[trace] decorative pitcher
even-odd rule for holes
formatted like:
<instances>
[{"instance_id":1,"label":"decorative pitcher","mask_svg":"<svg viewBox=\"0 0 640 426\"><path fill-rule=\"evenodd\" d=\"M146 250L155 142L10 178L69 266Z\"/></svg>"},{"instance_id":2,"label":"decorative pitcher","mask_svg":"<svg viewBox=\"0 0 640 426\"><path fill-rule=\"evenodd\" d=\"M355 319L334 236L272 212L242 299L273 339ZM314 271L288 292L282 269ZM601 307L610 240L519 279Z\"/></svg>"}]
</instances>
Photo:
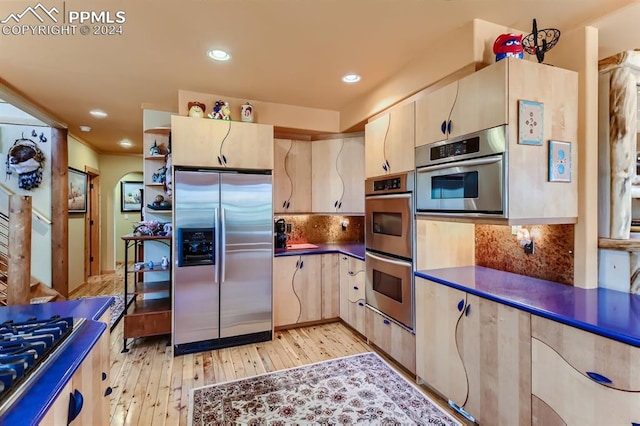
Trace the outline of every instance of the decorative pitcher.
<instances>
[{"instance_id":1,"label":"decorative pitcher","mask_svg":"<svg viewBox=\"0 0 640 426\"><path fill-rule=\"evenodd\" d=\"M253 106L248 102L247 102L241 106L241 121L246 122L253 122Z\"/></svg>"}]
</instances>

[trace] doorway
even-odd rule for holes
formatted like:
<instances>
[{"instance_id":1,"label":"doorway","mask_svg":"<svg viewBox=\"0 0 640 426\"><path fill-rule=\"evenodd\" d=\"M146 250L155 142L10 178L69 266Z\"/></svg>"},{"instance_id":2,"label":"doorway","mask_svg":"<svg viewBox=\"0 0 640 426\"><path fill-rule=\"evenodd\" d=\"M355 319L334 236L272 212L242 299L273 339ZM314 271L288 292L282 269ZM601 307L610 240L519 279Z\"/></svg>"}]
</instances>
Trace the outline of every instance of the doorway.
<instances>
[{"instance_id":1,"label":"doorway","mask_svg":"<svg viewBox=\"0 0 640 426\"><path fill-rule=\"evenodd\" d=\"M88 175L88 195L87 212L85 218L85 267L84 269L85 281L92 276L100 275L101 271L100 252L100 186L99 182L100 178L98 170L86 166L85 170Z\"/></svg>"}]
</instances>

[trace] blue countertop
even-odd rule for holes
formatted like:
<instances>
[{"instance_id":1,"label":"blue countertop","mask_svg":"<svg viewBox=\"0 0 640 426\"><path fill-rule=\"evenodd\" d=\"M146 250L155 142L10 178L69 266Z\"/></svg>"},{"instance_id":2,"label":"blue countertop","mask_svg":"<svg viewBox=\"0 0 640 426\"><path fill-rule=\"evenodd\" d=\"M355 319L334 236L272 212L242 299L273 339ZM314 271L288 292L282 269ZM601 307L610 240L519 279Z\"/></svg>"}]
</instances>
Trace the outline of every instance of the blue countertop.
<instances>
[{"instance_id":1,"label":"blue countertop","mask_svg":"<svg viewBox=\"0 0 640 426\"><path fill-rule=\"evenodd\" d=\"M318 246L318 248L306 249L297 249L293 250L289 249L275 249L274 257L319 254L334 253L340 253L365 261L365 247L363 242L353 242L351 243L341 243L313 244Z\"/></svg>"},{"instance_id":2,"label":"blue countertop","mask_svg":"<svg viewBox=\"0 0 640 426\"><path fill-rule=\"evenodd\" d=\"M636 295L602 288L584 289L558 283L478 266L470 266L417 271L414 275L454 288L553 320L635 346L640 347L640 295Z\"/></svg>"},{"instance_id":3,"label":"blue countertop","mask_svg":"<svg viewBox=\"0 0 640 426\"><path fill-rule=\"evenodd\" d=\"M31 317L48 318L54 315L88 319L77 327L77 331L63 343L65 347L63 351L56 353L56 357L48 368L41 371L31 385L0 418L0 424L15 425L36 425L41 422L44 416L78 368L104 332L108 333L107 324L97 321L106 311L113 301L113 297L98 297L77 300L28 305L19 305L0 308L0 322L12 319L19 321Z\"/></svg>"}]
</instances>

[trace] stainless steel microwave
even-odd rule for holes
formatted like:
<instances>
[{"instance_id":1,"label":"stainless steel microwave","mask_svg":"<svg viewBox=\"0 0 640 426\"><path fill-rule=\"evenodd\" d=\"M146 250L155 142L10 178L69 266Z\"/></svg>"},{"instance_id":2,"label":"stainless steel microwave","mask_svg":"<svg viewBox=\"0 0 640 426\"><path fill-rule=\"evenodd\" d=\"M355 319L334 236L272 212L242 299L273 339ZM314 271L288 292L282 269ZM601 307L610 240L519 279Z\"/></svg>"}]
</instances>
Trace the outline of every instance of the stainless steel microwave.
<instances>
[{"instance_id":1,"label":"stainless steel microwave","mask_svg":"<svg viewBox=\"0 0 640 426\"><path fill-rule=\"evenodd\" d=\"M460 137L416 148L416 184L415 191L416 213L421 214L454 215L491 215L499 217L506 217L506 150L507 126L499 126Z\"/></svg>"}]
</instances>

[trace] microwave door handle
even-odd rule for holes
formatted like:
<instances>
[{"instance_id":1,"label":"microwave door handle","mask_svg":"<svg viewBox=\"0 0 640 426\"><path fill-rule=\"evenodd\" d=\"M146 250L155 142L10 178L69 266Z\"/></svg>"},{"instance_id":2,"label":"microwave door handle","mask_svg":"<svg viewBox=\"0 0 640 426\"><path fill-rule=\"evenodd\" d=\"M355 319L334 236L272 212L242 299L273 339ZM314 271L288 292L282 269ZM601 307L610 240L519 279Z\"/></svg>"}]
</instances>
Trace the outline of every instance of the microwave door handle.
<instances>
[{"instance_id":1,"label":"microwave door handle","mask_svg":"<svg viewBox=\"0 0 640 426\"><path fill-rule=\"evenodd\" d=\"M366 252L366 256L368 256L372 258L373 259L383 262L406 267L412 267L411 263L406 262L389 258L376 255L373 254L369 252Z\"/></svg>"},{"instance_id":2,"label":"microwave door handle","mask_svg":"<svg viewBox=\"0 0 640 426\"><path fill-rule=\"evenodd\" d=\"M404 194L397 194L375 195L367 195L366 198L367 200L378 199L386 199L384 200L393 199L410 199L411 195L412 194L406 193L402 193Z\"/></svg>"},{"instance_id":3,"label":"microwave door handle","mask_svg":"<svg viewBox=\"0 0 640 426\"><path fill-rule=\"evenodd\" d=\"M214 283L218 284L218 270L220 266L220 262L216 259L220 257L219 247L215 247L216 242L217 240L215 235L213 236L214 248L214 253L217 258L213 260L215 264L214 267ZM215 219L214 223L215 225L214 230L220 233L219 222L219 209L215 207L214 212Z\"/></svg>"},{"instance_id":4,"label":"microwave door handle","mask_svg":"<svg viewBox=\"0 0 640 426\"><path fill-rule=\"evenodd\" d=\"M450 162L442 164L432 166L428 166L417 169L417 173L422 173L445 169L453 167L460 167L482 165L490 164L502 161L502 155L497 156L487 157L484 158L464 160L462 161Z\"/></svg>"}]
</instances>

